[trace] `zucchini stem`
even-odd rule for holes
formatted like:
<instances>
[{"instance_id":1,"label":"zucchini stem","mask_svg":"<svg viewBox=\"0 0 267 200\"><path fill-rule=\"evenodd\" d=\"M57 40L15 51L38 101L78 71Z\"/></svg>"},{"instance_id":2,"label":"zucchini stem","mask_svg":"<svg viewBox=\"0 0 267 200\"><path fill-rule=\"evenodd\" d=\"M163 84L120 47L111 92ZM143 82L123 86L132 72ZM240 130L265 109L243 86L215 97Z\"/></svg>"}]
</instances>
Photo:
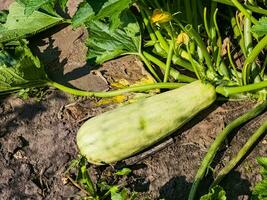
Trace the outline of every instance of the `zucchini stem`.
<instances>
[{"instance_id":1,"label":"zucchini stem","mask_svg":"<svg viewBox=\"0 0 267 200\"><path fill-rule=\"evenodd\" d=\"M178 80L182 82L192 82L196 80L197 79L181 74L180 72L173 68L170 68L170 76L171 76L176 80ZM143 54L145 57L153 63L160 67L161 69L166 70L166 66L165 63L160 60L147 52L144 51Z\"/></svg>"},{"instance_id":2,"label":"zucchini stem","mask_svg":"<svg viewBox=\"0 0 267 200\"><path fill-rule=\"evenodd\" d=\"M196 192L201 180L202 180L206 173L216 154L223 142L230 133L236 128L261 114L267 107L267 101L265 101L265 102L255 107L233 121L224 128L223 131L218 134L214 141L211 145L202 162L198 170L191 188L189 195L188 200L194 200L195 198Z\"/></svg>"},{"instance_id":3,"label":"zucchini stem","mask_svg":"<svg viewBox=\"0 0 267 200\"><path fill-rule=\"evenodd\" d=\"M168 53L166 64L164 77L164 81L162 82L166 83L168 81L170 72L170 67L173 55L173 49L174 45L173 42L171 42L170 47Z\"/></svg>"},{"instance_id":4,"label":"zucchini stem","mask_svg":"<svg viewBox=\"0 0 267 200\"><path fill-rule=\"evenodd\" d=\"M231 95L244 92L248 92L257 90L262 89L267 87L267 81L262 81L260 82L259 82L251 84L240 86L232 87L224 86L220 86L216 87L216 92L223 95L223 96L228 97Z\"/></svg>"},{"instance_id":5,"label":"zucchini stem","mask_svg":"<svg viewBox=\"0 0 267 200\"><path fill-rule=\"evenodd\" d=\"M108 97L112 97L120 95L127 93L134 92L141 92L150 90L155 89L173 89L181 87L185 85L185 83L160 83L141 85L137 86L133 86L122 89L114 90L115 91L100 92L96 92L84 91L71 88L65 86L55 82L51 81L50 80L47 84L65 92L75 95L79 96L102 97L100 98Z\"/></svg>"},{"instance_id":6,"label":"zucchini stem","mask_svg":"<svg viewBox=\"0 0 267 200\"><path fill-rule=\"evenodd\" d=\"M244 8L248 9L255 13L266 15L267 15L267 10L262 8L258 6L246 5L244 5ZM212 0L212 1L227 5L232 6L234 7L235 5L229 0Z\"/></svg>"},{"instance_id":7,"label":"zucchini stem","mask_svg":"<svg viewBox=\"0 0 267 200\"><path fill-rule=\"evenodd\" d=\"M258 20L257 22L257 19L252 16L243 6L238 0L231 0L231 1L237 9L239 9L242 13L244 15L254 24L257 24Z\"/></svg>"},{"instance_id":8,"label":"zucchini stem","mask_svg":"<svg viewBox=\"0 0 267 200\"><path fill-rule=\"evenodd\" d=\"M266 133L267 127L267 119L254 134L250 137L246 143L237 154L218 174L211 186L211 188L219 184L222 179L232 170L247 153L251 148L259 139L262 136Z\"/></svg>"}]
</instances>

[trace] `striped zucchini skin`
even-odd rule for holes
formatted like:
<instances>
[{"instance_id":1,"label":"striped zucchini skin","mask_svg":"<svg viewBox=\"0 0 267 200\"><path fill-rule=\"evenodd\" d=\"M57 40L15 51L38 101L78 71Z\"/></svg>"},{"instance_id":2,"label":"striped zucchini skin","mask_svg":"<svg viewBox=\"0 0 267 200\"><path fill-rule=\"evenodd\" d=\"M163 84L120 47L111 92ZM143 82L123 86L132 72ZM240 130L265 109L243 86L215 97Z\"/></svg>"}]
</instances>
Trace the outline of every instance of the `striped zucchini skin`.
<instances>
[{"instance_id":1,"label":"striped zucchini skin","mask_svg":"<svg viewBox=\"0 0 267 200\"><path fill-rule=\"evenodd\" d=\"M81 154L87 158L88 162L100 165L103 164L109 164L126 158L150 146L172 133L179 128L202 110L206 108L214 102L216 98L216 94L215 89L212 85L196 81L177 89L162 93L112 110L90 119L83 124L79 130L77 136L77 144Z\"/></svg>"}]
</instances>

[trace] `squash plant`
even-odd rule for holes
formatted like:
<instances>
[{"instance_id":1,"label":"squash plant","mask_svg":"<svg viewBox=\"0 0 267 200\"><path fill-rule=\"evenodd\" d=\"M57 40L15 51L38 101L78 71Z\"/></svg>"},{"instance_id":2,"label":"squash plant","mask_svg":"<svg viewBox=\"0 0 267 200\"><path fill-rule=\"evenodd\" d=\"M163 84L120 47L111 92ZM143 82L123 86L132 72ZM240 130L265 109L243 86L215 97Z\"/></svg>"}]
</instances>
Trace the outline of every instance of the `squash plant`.
<instances>
[{"instance_id":1,"label":"squash plant","mask_svg":"<svg viewBox=\"0 0 267 200\"><path fill-rule=\"evenodd\" d=\"M58 4L64 11L67 0L49 0L43 1L19 0L11 5L8 15L2 14L0 29L0 94L5 94L29 87L52 86L72 94L83 96L107 97L129 92L143 91L156 88L173 89L178 87L182 88L158 95L89 120L81 129L77 138L82 154L90 158L97 152L101 155L108 155L107 159L92 160L92 162L103 164L116 161L138 152L170 134L215 100L215 92L228 98L257 98L261 100L266 100L266 91L267 83L264 72L267 61L261 58L267 44L264 28L266 24L266 10L257 6L255 1L241 3L236 0L227 1L205 0L201 1L195 0L184 1L180 0L119 0L83 1L72 19L65 19L55 11ZM158 83L127 88L119 90L106 92L98 92L82 91L67 87L50 80L38 58L33 55L27 45L25 38L62 23L68 23L76 27L83 25L88 29L89 37L86 43L89 47L88 60L96 64L100 64L111 59L128 54L137 55L145 64ZM214 148L207 153L211 156L203 160L204 166L200 167L201 175L197 176L192 188L189 199L194 199L198 184L205 174L218 148L228 133L235 128L261 113L265 109L266 101L230 124L226 128L223 135L215 143ZM92 127L99 126L108 127L111 119L115 133L110 136L110 140L104 138L96 132L91 134ZM220 27L218 21L219 9L226 9L229 14L223 21L222 25L227 24L227 29L234 35L233 39L227 32L220 31L225 27ZM166 125L153 123L162 116L161 112L154 112L160 107L168 111L168 115L173 116ZM245 59L243 67L237 66L233 58L232 51L238 49ZM127 137L132 142L137 139L150 141L142 144L133 149L127 142ZM183 111L179 104L183 103L188 109L183 115L169 110L168 105ZM202 87L206 87L210 88L193 96L186 90ZM203 98L204 103L200 105L194 100ZM97 145L90 148L89 144L100 144L101 150ZM143 130L147 138L139 137ZM128 113L129 118L119 116ZM125 147L120 151L116 146ZM211 91L213 99L207 95ZM228 7L220 4L229 5L233 8ZM139 107L144 108L141 113ZM106 134L106 130L101 130L102 132ZM135 126L130 130L131 125ZM120 141L120 137L125 139ZM256 19L260 16L261 20ZM114 158L110 154L114 154Z\"/></svg>"}]
</instances>

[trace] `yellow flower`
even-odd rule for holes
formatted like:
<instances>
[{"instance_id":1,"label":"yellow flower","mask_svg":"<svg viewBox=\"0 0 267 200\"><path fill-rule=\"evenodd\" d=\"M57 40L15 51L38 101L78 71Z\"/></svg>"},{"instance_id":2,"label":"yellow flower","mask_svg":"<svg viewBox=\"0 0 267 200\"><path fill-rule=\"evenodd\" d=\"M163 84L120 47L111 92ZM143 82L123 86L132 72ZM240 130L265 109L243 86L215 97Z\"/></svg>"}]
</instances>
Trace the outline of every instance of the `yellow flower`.
<instances>
[{"instance_id":1,"label":"yellow flower","mask_svg":"<svg viewBox=\"0 0 267 200\"><path fill-rule=\"evenodd\" d=\"M163 11L159 9L155 9L153 12L153 13L151 17L151 22L154 23L164 23L168 22L172 19L172 15L169 12Z\"/></svg>"},{"instance_id":2,"label":"yellow flower","mask_svg":"<svg viewBox=\"0 0 267 200\"><path fill-rule=\"evenodd\" d=\"M182 44L186 44L186 46L189 42L189 37L187 33L183 32L179 34L176 39L176 43L179 45Z\"/></svg>"}]
</instances>

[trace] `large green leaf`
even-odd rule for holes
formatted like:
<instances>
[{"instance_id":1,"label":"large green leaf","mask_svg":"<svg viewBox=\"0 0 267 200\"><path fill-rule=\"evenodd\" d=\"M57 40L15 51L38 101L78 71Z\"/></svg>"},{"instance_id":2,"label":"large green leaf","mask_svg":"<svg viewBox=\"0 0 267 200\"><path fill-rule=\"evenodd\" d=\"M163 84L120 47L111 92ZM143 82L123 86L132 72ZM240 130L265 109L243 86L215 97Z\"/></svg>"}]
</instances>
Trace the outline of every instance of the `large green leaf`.
<instances>
[{"instance_id":1,"label":"large green leaf","mask_svg":"<svg viewBox=\"0 0 267 200\"><path fill-rule=\"evenodd\" d=\"M19 0L19 2L23 3L25 7L25 14L28 16L32 14L33 12L37 10L43 6L48 3L53 3L56 1L54 0Z\"/></svg>"},{"instance_id":2,"label":"large green leaf","mask_svg":"<svg viewBox=\"0 0 267 200\"><path fill-rule=\"evenodd\" d=\"M79 6L79 8L75 14L72 19L72 25L75 27L77 27L81 25L86 22L89 22L94 19L95 15L95 13L93 9L89 3L85 1L86 2L82 2Z\"/></svg>"},{"instance_id":3,"label":"large green leaf","mask_svg":"<svg viewBox=\"0 0 267 200\"><path fill-rule=\"evenodd\" d=\"M34 11L31 15L27 16L24 11L26 11L25 10L24 6L18 3L15 2L10 6L9 11L9 15L7 16L7 20L0 30L0 43L7 42L12 40L16 40L22 38L33 35L44 30L57 24L61 22L63 19L58 17L54 17L38 11Z\"/></svg>"},{"instance_id":4,"label":"large green leaf","mask_svg":"<svg viewBox=\"0 0 267 200\"><path fill-rule=\"evenodd\" d=\"M253 32L260 36L266 35L267 33L267 17L263 17L259 19L258 23L253 26L252 29Z\"/></svg>"},{"instance_id":5,"label":"large green leaf","mask_svg":"<svg viewBox=\"0 0 267 200\"><path fill-rule=\"evenodd\" d=\"M255 188L253 190L253 200L267 200L267 157L260 157L258 158L257 159L258 163L262 166L261 172L262 176L262 181L256 184Z\"/></svg>"},{"instance_id":6,"label":"large green leaf","mask_svg":"<svg viewBox=\"0 0 267 200\"><path fill-rule=\"evenodd\" d=\"M55 6L58 5L63 9L61 10L65 10L68 0L17 0L17 2L24 4L25 8L25 13L27 16L32 14L35 10L36 11L40 9L44 9L42 10L48 11L48 13L53 15L57 15L55 10L56 10Z\"/></svg>"},{"instance_id":7,"label":"large green leaf","mask_svg":"<svg viewBox=\"0 0 267 200\"><path fill-rule=\"evenodd\" d=\"M25 44L21 46L16 46L11 49L5 50L0 50L0 93L16 90L29 86L35 86L39 84L46 83L47 79L47 76L42 65L37 57L33 56L31 52Z\"/></svg>"},{"instance_id":8,"label":"large green leaf","mask_svg":"<svg viewBox=\"0 0 267 200\"><path fill-rule=\"evenodd\" d=\"M116 28L120 25L120 19L121 13L132 5L133 0L100 0L96 1L88 0L84 0L80 5L77 12L76 13L72 20L74 26L78 26L82 24L83 23L88 23L92 20L98 20L106 18L109 18L111 23L110 24L111 27Z\"/></svg>"},{"instance_id":9,"label":"large green leaf","mask_svg":"<svg viewBox=\"0 0 267 200\"><path fill-rule=\"evenodd\" d=\"M121 23L122 23L120 27L114 30L110 29L109 26L110 24L105 23L99 20L93 21L88 24L89 37L87 41L87 44L89 48L89 52L88 57L90 60L94 59L96 63L100 64L106 61L128 53L139 53L139 48L141 44L141 37L140 28L138 23L136 19L130 11L124 11L121 17Z\"/></svg>"}]
</instances>

